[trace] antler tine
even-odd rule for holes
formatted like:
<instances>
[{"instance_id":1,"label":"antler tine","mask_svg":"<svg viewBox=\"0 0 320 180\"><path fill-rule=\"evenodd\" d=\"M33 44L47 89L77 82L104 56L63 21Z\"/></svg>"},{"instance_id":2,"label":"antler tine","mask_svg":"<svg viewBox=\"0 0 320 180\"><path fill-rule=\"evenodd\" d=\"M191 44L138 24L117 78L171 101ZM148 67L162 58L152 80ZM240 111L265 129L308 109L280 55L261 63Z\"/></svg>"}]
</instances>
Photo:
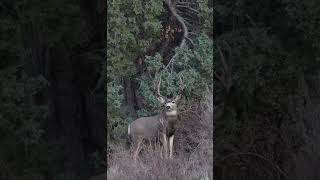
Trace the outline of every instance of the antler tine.
<instances>
[{"instance_id":1,"label":"antler tine","mask_svg":"<svg viewBox=\"0 0 320 180\"><path fill-rule=\"evenodd\" d=\"M161 74L160 76L157 87L157 94L160 98L161 96L160 92L161 78Z\"/></svg>"},{"instance_id":2,"label":"antler tine","mask_svg":"<svg viewBox=\"0 0 320 180\"><path fill-rule=\"evenodd\" d=\"M184 88L184 84L182 79L180 75L179 74L180 85L179 90L179 94L181 94Z\"/></svg>"}]
</instances>

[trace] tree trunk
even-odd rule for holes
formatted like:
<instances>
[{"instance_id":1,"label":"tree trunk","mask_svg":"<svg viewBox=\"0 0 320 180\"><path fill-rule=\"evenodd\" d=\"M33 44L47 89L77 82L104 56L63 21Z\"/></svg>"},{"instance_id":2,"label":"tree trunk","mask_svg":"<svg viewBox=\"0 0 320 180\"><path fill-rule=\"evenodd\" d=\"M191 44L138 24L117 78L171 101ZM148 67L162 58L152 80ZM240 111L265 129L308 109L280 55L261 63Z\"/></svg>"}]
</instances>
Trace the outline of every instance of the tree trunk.
<instances>
[{"instance_id":1,"label":"tree trunk","mask_svg":"<svg viewBox=\"0 0 320 180\"><path fill-rule=\"evenodd\" d=\"M66 173L70 174L77 179L88 179L94 168L90 162L90 155L95 152L103 152L106 145L106 111L104 99L104 83L102 82L99 87L95 87L99 78L103 78L102 67L105 59L102 55L97 59L98 52L95 51L105 48L104 40L104 16L105 12L101 9L105 1L99 0L87 2L80 1L82 12L86 16L87 29L79 29L79 31L86 31L89 37L88 42L67 44L62 41L57 43L52 47L45 41L46 35L42 30L42 24L35 22L23 25L24 31L25 52L32 52L25 56L26 61L31 61L26 68L30 74L36 76L41 75L47 79L50 84L47 91L42 94L38 100L47 103L49 110L49 115L47 123L47 135L49 143L61 142L64 148L63 155L65 158L62 166L63 172L58 173ZM49 172L53 177L58 174ZM87 55L89 51L92 56ZM76 30L71 28L70 30Z\"/></svg>"},{"instance_id":2,"label":"tree trunk","mask_svg":"<svg viewBox=\"0 0 320 180\"><path fill-rule=\"evenodd\" d=\"M135 91L134 84L133 80L127 79L129 78L124 78L123 83L125 99L125 104L126 102L127 109L130 115L130 117L137 117L136 110L136 104Z\"/></svg>"}]
</instances>

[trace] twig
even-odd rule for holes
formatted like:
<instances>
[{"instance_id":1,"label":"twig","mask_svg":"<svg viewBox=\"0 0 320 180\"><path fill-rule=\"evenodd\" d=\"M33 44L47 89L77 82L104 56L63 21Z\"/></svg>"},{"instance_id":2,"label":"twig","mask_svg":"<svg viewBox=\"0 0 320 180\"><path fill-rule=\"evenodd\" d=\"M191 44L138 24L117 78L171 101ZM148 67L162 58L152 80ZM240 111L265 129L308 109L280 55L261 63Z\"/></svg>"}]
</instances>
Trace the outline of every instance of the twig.
<instances>
[{"instance_id":1,"label":"twig","mask_svg":"<svg viewBox=\"0 0 320 180\"><path fill-rule=\"evenodd\" d=\"M194 4L192 5L197 5L197 3L195 2L184 2L178 1L177 4L185 4L189 5Z\"/></svg>"},{"instance_id":2,"label":"twig","mask_svg":"<svg viewBox=\"0 0 320 180\"><path fill-rule=\"evenodd\" d=\"M177 55L176 53L171 59L165 68L168 68L171 64L171 69L173 65L173 62L175 59Z\"/></svg>"},{"instance_id":3,"label":"twig","mask_svg":"<svg viewBox=\"0 0 320 180\"><path fill-rule=\"evenodd\" d=\"M198 14L201 13L199 11L191 7L183 5L176 5L176 7L179 7L188 9Z\"/></svg>"},{"instance_id":4,"label":"twig","mask_svg":"<svg viewBox=\"0 0 320 180\"><path fill-rule=\"evenodd\" d=\"M221 61L221 62L223 66L223 70L224 72L228 72L228 68L226 62L225 63L225 58L219 46L217 46L218 51L221 58L220 57Z\"/></svg>"},{"instance_id":5,"label":"twig","mask_svg":"<svg viewBox=\"0 0 320 180\"><path fill-rule=\"evenodd\" d=\"M191 43L194 48L195 46L195 45L193 41L191 41L193 40L188 37L185 38Z\"/></svg>"}]
</instances>

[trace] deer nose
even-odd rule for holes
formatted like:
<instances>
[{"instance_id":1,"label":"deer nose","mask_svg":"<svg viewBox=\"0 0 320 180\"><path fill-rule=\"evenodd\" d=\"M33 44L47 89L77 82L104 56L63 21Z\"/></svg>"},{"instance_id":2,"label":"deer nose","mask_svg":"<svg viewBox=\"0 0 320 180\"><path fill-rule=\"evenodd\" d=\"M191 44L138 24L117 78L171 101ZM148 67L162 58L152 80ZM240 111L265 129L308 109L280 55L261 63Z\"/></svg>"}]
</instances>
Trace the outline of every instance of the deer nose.
<instances>
[{"instance_id":1,"label":"deer nose","mask_svg":"<svg viewBox=\"0 0 320 180\"><path fill-rule=\"evenodd\" d=\"M170 106L166 106L166 109L170 109Z\"/></svg>"}]
</instances>

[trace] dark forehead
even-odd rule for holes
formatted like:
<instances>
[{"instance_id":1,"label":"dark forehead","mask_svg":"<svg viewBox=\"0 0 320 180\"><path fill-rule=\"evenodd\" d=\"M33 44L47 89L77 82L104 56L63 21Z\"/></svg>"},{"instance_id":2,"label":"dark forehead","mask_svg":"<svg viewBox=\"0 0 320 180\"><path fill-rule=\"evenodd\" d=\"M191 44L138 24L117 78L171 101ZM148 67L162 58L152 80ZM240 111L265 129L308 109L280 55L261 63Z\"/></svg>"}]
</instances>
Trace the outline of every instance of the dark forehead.
<instances>
[{"instance_id":1,"label":"dark forehead","mask_svg":"<svg viewBox=\"0 0 320 180\"><path fill-rule=\"evenodd\" d=\"M173 101L174 100L173 96L172 98L167 98L169 97L165 98L165 102L167 103Z\"/></svg>"}]
</instances>

